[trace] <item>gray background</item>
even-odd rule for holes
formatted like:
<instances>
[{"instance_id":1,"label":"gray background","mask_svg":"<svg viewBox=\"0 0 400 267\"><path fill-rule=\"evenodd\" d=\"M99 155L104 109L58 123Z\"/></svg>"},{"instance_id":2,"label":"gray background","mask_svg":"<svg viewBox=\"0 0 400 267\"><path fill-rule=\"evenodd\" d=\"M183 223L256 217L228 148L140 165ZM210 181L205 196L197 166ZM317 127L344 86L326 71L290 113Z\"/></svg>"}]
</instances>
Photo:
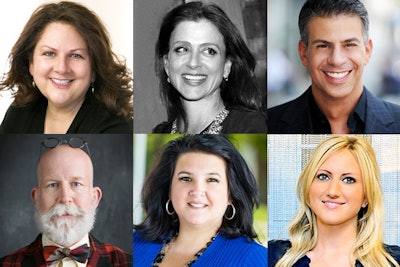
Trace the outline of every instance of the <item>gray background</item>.
<instances>
[{"instance_id":1,"label":"gray background","mask_svg":"<svg viewBox=\"0 0 400 267\"><path fill-rule=\"evenodd\" d=\"M132 135L99 135L35 135L0 135L0 234L1 238L0 257L4 256L31 243L39 233L34 220L34 207L31 197L31 189L37 186L36 168L39 158L41 142L47 137L54 136L61 138L76 136L82 138L88 142L89 147L94 167L94 184L102 189L103 195L98 208L97 219L92 234L101 241L116 245L130 253L132 249L132 197L133 191L132 172L133 150Z\"/></svg>"}]
</instances>

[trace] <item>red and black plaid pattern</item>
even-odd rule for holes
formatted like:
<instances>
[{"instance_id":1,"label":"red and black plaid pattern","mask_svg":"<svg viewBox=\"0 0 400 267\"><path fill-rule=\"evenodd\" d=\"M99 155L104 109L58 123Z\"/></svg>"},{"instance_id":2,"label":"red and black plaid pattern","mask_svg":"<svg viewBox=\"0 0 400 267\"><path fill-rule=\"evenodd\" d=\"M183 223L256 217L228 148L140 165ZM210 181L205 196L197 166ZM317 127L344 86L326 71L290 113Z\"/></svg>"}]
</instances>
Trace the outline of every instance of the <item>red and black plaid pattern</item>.
<instances>
[{"instance_id":1,"label":"red and black plaid pattern","mask_svg":"<svg viewBox=\"0 0 400 267\"><path fill-rule=\"evenodd\" d=\"M90 252L87 267L132 267L132 255L126 253L118 247L108 244L102 243L89 234L91 251ZM46 267L46 261L43 254L42 240L42 236L40 233L33 243L11 254L0 259L0 266L5 267Z\"/></svg>"}]
</instances>

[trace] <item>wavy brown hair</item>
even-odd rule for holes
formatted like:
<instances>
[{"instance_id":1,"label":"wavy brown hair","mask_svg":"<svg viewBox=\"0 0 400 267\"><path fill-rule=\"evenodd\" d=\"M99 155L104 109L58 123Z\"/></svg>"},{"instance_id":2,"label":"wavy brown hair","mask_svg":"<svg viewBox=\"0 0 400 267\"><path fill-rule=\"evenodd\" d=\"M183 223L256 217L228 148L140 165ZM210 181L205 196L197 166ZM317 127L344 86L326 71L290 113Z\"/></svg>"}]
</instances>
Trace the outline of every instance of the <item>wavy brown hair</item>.
<instances>
[{"instance_id":1,"label":"wavy brown hair","mask_svg":"<svg viewBox=\"0 0 400 267\"><path fill-rule=\"evenodd\" d=\"M62 2L46 4L42 5L35 10L26 24L19 38L12 48L9 58L11 67L7 74L0 83L0 90L11 90L15 98L13 104L16 106L25 106L43 96L37 88L32 83L33 79L29 71L29 65L32 60L35 47L47 25L54 22L60 22L72 25L86 42L89 52L91 66L96 78L93 85L95 89L93 93L111 112L124 117L128 120L131 120L133 116L133 85L132 72L127 68L125 60L120 59L112 50L109 34L99 17L92 11L82 5L73 2L63 1Z\"/></svg>"}]
</instances>

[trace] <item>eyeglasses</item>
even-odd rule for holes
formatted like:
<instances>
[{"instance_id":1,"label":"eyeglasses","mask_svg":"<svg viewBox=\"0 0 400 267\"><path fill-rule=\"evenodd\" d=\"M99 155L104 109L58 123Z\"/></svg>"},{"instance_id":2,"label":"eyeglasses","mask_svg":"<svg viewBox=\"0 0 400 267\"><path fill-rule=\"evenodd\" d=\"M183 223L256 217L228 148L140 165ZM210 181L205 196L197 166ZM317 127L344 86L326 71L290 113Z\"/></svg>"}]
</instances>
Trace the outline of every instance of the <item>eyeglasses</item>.
<instances>
[{"instance_id":1,"label":"eyeglasses","mask_svg":"<svg viewBox=\"0 0 400 267\"><path fill-rule=\"evenodd\" d=\"M82 149L85 153L87 153L89 157L91 157L88 145L86 141L81 138L77 137L73 137L67 140L63 139L59 139L55 137L50 137L41 142L41 150L40 157L42 154L42 147L49 148L47 149L52 149L64 144L68 145L72 148L78 148ZM85 151L84 147L85 148L87 149Z\"/></svg>"}]
</instances>

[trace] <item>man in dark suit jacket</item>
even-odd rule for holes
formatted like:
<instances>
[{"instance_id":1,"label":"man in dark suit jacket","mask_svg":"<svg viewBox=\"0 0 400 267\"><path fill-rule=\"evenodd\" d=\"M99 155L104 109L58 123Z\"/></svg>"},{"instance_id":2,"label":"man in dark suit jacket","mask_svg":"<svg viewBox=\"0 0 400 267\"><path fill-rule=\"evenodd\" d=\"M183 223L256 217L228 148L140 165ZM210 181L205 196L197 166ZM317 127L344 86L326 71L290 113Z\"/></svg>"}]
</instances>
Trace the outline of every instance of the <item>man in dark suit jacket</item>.
<instances>
[{"instance_id":1,"label":"man in dark suit jacket","mask_svg":"<svg viewBox=\"0 0 400 267\"><path fill-rule=\"evenodd\" d=\"M41 232L33 243L15 252L0 259L0 266L48 266L52 267L63 266L121 266L125 267L132 266L132 256L115 246L100 242L89 233L94 225L96 210L102 195L101 188L93 186L93 167L86 141L78 138L72 138L68 140L61 140L50 138L41 144L48 150L41 156L37 169L38 181L38 187L32 189L32 199L36 208L35 217L38 227Z\"/></svg>"},{"instance_id":2,"label":"man in dark suit jacket","mask_svg":"<svg viewBox=\"0 0 400 267\"><path fill-rule=\"evenodd\" d=\"M363 4L358 0L308 0L302 7L299 17L299 27L301 38L298 44L298 51L303 65L307 68L312 80L310 88L299 98L279 106L268 109L268 133L328 134L333 133L341 134L350 133L400 133L400 106L392 104L379 100L364 88L362 78L364 66L368 64L373 48L372 40L368 36L368 14Z\"/></svg>"}]
</instances>

